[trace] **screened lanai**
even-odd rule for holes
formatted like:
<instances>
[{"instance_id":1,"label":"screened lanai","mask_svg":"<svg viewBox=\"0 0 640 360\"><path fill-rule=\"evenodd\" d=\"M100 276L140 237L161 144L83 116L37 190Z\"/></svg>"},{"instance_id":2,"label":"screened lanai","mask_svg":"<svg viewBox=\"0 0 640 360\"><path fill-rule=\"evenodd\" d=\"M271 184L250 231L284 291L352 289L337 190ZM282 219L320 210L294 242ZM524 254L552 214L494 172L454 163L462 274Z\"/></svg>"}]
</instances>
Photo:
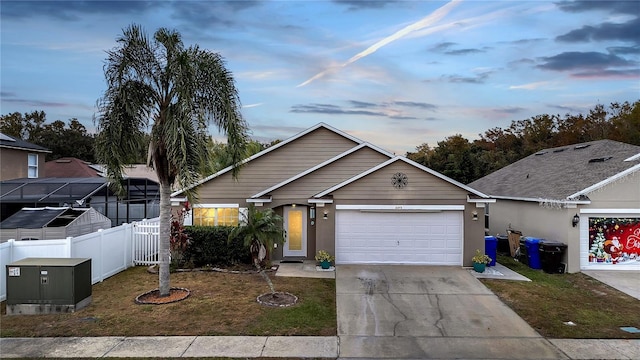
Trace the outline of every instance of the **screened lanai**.
<instances>
[{"instance_id":1,"label":"screened lanai","mask_svg":"<svg viewBox=\"0 0 640 360\"><path fill-rule=\"evenodd\" d=\"M114 226L157 216L159 215L159 185L154 181L144 178L128 178L122 181L127 194L120 198L110 189L108 179L102 178L38 178L30 179L24 178L0 181L0 189L1 221L25 207L40 207L51 206L55 207L70 206L80 208L92 207L109 218Z\"/></svg>"}]
</instances>

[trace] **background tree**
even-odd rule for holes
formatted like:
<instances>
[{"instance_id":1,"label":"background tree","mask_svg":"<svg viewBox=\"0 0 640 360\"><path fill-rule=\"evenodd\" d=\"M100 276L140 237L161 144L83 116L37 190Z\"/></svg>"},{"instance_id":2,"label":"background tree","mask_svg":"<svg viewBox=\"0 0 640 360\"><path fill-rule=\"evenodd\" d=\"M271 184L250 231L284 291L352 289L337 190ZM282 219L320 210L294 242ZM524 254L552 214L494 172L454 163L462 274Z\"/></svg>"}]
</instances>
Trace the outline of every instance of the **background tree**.
<instances>
[{"instance_id":1,"label":"background tree","mask_svg":"<svg viewBox=\"0 0 640 360\"><path fill-rule=\"evenodd\" d=\"M213 122L227 137L227 146L235 165L242 160L247 139L247 126L240 113L240 101L233 77L219 54L201 49L197 46L184 47L180 34L176 31L160 28L150 39L138 25L130 25L117 40L118 46L109 51L104 70L108 88L98 101L99 115L97 119L99 132L96 143L98 161L106 165L108 176L116 186L121 183L123 166L132 162L138 154L146 152L143 148L144 132L150 126L150 142L147 149L148 165L155 169L160 185L160 233L159 290L160 296L170 295L169 265L170 261L170 195L172 187L176 184L186 189L201 177L200 171L207 160L207 126ZM189 189L187 195L192 203L195 194ZM237 177L238 167L234 167L233 175Z\"/></svg>"}]
</instances>

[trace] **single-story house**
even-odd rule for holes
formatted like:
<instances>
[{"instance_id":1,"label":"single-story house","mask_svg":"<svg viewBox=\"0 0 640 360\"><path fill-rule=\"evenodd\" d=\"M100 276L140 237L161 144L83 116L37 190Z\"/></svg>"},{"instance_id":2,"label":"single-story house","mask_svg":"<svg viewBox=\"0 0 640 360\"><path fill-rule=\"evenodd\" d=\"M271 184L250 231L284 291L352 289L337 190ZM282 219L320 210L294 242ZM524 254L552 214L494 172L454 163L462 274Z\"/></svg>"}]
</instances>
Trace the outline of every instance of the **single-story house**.
<instances>
[{"instance_id":1,"label":"single-story house","mask_svg":"<svg viewBox=\"0 0 640 360\"><path fill-rule=\"evenodd\" d=\"M243 210L251 203L263 208L270 208L283 217L286 236L284 245L272 251L274 259L292 260L313 259L317 251L326 250L335 255L337 264L424 264L469 266L476 249L484 249L484 223L484 205L494 200L480 192L410 160L393 154L325 124L321 123L244 160L237 180L232 179L231 168L224 169L199 181L194 187L198 194L198 204L192 204L192 209L185 220L185 225L237 225ZM184 200L184 189L172 194L174 206Z\"/></svg>"},{"instance_id":2,"label":"single-story house","mask_svg":"<svg viewBox=\"0 0 640 360\"><path fill-rule=\"evenodd\" d=\"M567 146L544 149L473 182L467 185L497 199L488 209L488 229L491 234L505 234L508 228L519 230L526 236L561 242L567 245L565 260L568 273L588 269L640 270L640 147L611 140L599 140Z\"/></svg>"}]
</instances>

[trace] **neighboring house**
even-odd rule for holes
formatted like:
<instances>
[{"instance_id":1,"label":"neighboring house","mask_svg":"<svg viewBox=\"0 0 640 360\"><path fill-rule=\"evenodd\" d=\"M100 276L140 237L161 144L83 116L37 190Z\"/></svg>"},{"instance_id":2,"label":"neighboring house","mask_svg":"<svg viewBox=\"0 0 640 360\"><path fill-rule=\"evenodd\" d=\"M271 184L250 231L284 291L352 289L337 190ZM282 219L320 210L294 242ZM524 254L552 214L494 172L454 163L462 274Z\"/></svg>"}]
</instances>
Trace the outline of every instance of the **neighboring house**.
<instances>
[{"instance_id":1,"label":"neighboring house","mask_svg":"<svg viewBox=\"0 0 640 360\"><path fill-rule=\"evenodd\" d=\"M47 177L58 178L77 178L96 177L100 177L101 173L87 162L78 158L70 157L64 157L44 163L44 167Z\"/></svg>"},{"instance_id":2,"label":"neighboring house","mask_svg":"<svg viewBox=\"0 0 640 360\"><path fill-rule=\"evenodd\" d=\"M274 259L313 259L317 251L323 249L335 254L337 264L362 263L422 264L469 266L475 250L484 248L484 222L476 220L484 218L484 204L493 200L480 192L403 157L397 156L336 129L321 123L246 159L242 166L237 180L232 179L231 168L227 168L202 180L194 186L197 190L199 202L193 205L185 221L186 225L236 225L250 202L261 208L270 208L283 217L286 243L273 251ZM174 206L185 200L182 190L172 194Z\"/></svg>"},{"instance_id":3,"label":"neighboring house","mask_svg":"<svg viewBox=\"0 0 640 360\"><path fill-rule=\"evenodd\" d=\"M588 269L640 270L640 147L609 140L601 140L542 150L471 183L468 185L498 200L489 207L489 230L491 234L504 233L510 228L522 231L523 235L564 243L568 246L565 256L568 271L573 272Z\"/></svg>"},{"instance_id":4,"label":"neighboring house","mask_svg":"<svg viewBox=\"0 0 640 360\"><path fill-rule=\"evenodd\" d=\"M0 180L14 179L19 178L35 178L44 177L45 173L42 168L45 163L45 157L47 153L51 153L51 151L41 146L27 142L15 137L0 133Z\"/></svg>"}]
</instances>

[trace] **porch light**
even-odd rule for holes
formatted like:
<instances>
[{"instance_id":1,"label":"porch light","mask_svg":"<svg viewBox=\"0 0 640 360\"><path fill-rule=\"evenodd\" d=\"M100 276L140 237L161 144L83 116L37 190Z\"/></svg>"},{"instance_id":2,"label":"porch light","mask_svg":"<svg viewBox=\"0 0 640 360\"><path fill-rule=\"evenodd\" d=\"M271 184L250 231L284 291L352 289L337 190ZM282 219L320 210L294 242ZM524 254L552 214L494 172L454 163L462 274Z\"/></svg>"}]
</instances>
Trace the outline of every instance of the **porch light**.
<instances>
[{"instance_id":1,"label":"porch light","mask_svg":"<svg viewBox=\"0 0 640 360\"><path fill-rule=\"evenodd\" d=\"M478 215L477 211L473 211L472 214L472 219L473 221L477 221L478 219Z\"/></svg>"},{"instance_id":2,"label":"porch light","mask_svg":"<svg viewBox=\"0 0 640 360\"><path fill-rule=\"evenodd\" d=\"M323 219L326 220L328 219L328 211L326 210L324 210L323 215Z\"/></svg>"},{"instance_id":3,"label":"porch light","mask_svg":"<svg viewBox=\"0 0 640 360\"><path fill-rule=\"evenodd\" d=\"M575 214L573 218L572 219L572 226L575 227L577 226L580 221L580 218L578 214Z\"/></svg>"}]
</instances>

